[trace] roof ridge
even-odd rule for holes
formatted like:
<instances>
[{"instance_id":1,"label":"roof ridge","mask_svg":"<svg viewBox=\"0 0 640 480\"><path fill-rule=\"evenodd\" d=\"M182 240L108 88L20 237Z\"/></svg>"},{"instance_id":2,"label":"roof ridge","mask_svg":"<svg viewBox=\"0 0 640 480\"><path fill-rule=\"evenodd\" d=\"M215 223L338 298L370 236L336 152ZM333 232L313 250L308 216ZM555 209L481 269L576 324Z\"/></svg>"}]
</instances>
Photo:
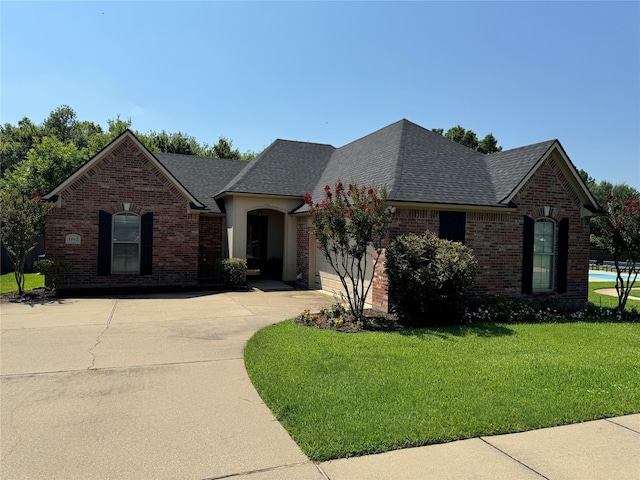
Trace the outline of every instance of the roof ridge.
<instances>
[{"instance_id":1,"label":"roof ridge","mask_svg":"<svg viewBox=\"0 0 640 480\"><path fill-rule=\"evenodd\" d=\"M164 152L152 152L153 156L159 155L175 157L185 157L189 159L196 159L208 161L220 161L240 163L248 164L250 161L246 160L226 158L214 157L205 156L180 153Z\"/></svg>"},{"instance_id":2,"label":"roof ridge","mask_svg":"<svg viewBox=\"0 0 640 480\"><path fill-rule=\"evenodd\" d=\"M396 184L402 185L402 179L403 167L404 167L406 140L408 125L411 122L406 119L402 119L401 122L402 122L400 135L400 139L398 151L398 157L396 163L396 167L394 175L392 179L393 184L388 186L388 194L395 188Z\"/></svg>"},{"instance_id":3,"label":"roof ridge","mask_svg":"<svg viewBox=\"0 0 640 480\"><path fill-rule=\"evenodd\" d=\"M356 139L342 146L337 148L338 149L342 149L352 144L360 141L377 134L382 131L390 128L398 124L399 123L404 122L413 123L408 120L404 118L402 119L380 128L375 131L363 136Z\"/></svg>"},{"instance_id":4,"label":"roof ridge","mask_svg":"<svg viewBox=\"0 0 640 480\"><path fill-rule=\"evenodd\" d=\"M497 156L504 153L513 152L517 150L521 150L527 148L531 148L543 145L544 144L548 144L550 145L557 141L557 139L550 139L545 141L537 142L532 144L516 147L509 149L491 153L487 154L483 154L486 158L490 158L492 156Z\"/></svg>"},{"instance_id":5,"label":"roof ridge","mask_svg":"<svg viewBox=\"0 0 640 480\"><path fill-rule=\"evenodd\" d=\"M216 196L228 191L251 171L255 168L255 166L265 155L269 151L274 147L275 143L282 140L278 139L273 142L264 150L253 159L249 161L246 167L244 168L225 185Z\"/></svg>"},{"instance_id":6,"label":"roof ridge","mask_svg":"<svg viewBox=\"0 0 640 480\"><path fill-rule=\"evenodd\" d=\"M277 142L288 142L292 143L305 144L321 146L329 146L335 148L332 144L315 142L305 141L292 140L288 139L277 138L277 139L273 141L270 145L270 146ZM268 148L263 151L263 152L267 150Z\"/></svg>"}]
</instances>

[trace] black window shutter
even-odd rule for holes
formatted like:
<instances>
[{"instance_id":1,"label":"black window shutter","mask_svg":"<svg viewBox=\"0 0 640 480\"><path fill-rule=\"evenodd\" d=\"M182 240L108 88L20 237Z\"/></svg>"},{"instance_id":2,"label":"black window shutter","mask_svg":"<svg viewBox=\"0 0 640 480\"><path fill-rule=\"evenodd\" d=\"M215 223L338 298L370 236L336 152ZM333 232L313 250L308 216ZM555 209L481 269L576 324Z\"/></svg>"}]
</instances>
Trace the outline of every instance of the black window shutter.
<instances>
[{"instance_id":1,"label":"black window shutter","mask_svg":"<svg viewBox=\"0 0 640 480\"><path fill-rule=\"evenodd\" d=\"M558 249L557 282L557 293L566 293L567 289L568 258L569 248L569 219L565 218L560 221L558 227Z\"/></svg>"},{"instance_id":2,"label":"black window shutter","mask_svg":"<svg viewBox=\"0 0 640 480\"><path fill-rule=\"evenodd\" d=\"M152 272L152 257L153 235L153 213L150 212L141 216L141 247L140 270L140 275L150 275Z\"/></svg>"},{"instance_id":3,"label":"black window shutter","mask_svg":"<svg viewBox=\"0 0 640 480\"><path fill-rule=\"evenodd\" d=\"M466 213L464 212L441 211L439 214L440 218L440 228L439 237L443 239L461 242L464 243L465 239L466 219Z\"/></svg>"},{"instance_id":4,"label":"black window shutter","mask_svg":"<svg viewBox=\"0 0 640 480\"><path fill-rule=\"evenodd\" d=\"M533 273L534 227L535 223L533 219L524 215L523 242L522 275L522 294L532 294Z\"/></svg>"},{"instance_id":5,"label":"black window shutter","mask_svg":"<svg viewBox=\"0 0 640 480\"><path fill-rule=\"evenodd\" d=\"M98 248L98 275L103 276L110 275L111 271L111 221L112 215L105 211L99 210L99 217Z\"/></svg>"}]
</instances>

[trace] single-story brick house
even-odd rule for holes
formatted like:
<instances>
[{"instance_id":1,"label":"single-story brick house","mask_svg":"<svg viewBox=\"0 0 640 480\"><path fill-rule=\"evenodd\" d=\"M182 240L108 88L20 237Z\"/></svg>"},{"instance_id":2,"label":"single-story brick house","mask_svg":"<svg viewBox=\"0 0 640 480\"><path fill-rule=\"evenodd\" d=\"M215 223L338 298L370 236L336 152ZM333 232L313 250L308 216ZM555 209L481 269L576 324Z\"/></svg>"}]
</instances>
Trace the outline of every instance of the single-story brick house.
<instances>
[{"instance_id":1,"label":"single-story brick house","mask_svg":"<svg viewBox=\"0 0 640 480\"><path fill-rule=\"evenodd\" d=\"M328 145L277 139L251 162L149 152L128 129L44 198L57 204L47 218L46 257L71 261L74 271L60 280L60 288L196 285L210 280L215 260L226 257L246 258L251 272L330 291L338 288L336 278L318 251L307 229L311 222L302 198L307 191L320 201L325 184L334 185L337 180L388 187L389 203L396 207L390 230L391 238L405 232L422 233L428 229L445 238L460 240L472 248L479 262L477 291L513 296L555 293L568 299L586 299L589 249L589 218L600 208L557 139L492 154L481 154L404 119L339 148ZM387 305L384 262L379 263L368 302L384 309Z\"/></svg>"}]
</instances>

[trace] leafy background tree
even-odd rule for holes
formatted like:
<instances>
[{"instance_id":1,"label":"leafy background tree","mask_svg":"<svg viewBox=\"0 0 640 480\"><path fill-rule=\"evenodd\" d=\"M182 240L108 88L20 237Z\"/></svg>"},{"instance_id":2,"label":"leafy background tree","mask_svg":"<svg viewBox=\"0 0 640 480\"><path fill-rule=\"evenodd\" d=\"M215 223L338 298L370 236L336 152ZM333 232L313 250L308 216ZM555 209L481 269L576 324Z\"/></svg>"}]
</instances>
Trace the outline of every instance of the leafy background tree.
<instances>
[{"instance_id":1,"label":"leafy background tree","mask_svg":"<svg viewBox=\"0 0 640 480\"><path fill-rule=\"evenodd\" d=\"M25 117L19 121L17 125L6 123L0 127L0 153L2 157L0 176L0 191L11 191L23 194L30 194L33 190L43 194L48 192L84 163L94 156L110 142L127 129L133 128L131 119L122 119L119 115L112 119L108 119L106 131L101 125L91 121L78 119L75 111L69 105L62 105L52 111L40 125ZM255 157L255 152L249 151L242 153L237 148L233 148L233 142L225 137L220 136L217 143L211 146L206 143L200 143L194 137L182 132L163 132L150 131L146 133L133 132L150 151L201 156L205 157L250 160Z\"/></svg>"},{"instance_id":2,"label":"leafy background tree","mask_svg":"<svg viewBox=\"0 0 640 480\"><path fill-rule=\"evenodd\" d=\"M27 153L25 158L11 169L6 172L0 184L4 190L9 190L22 194L26 194L30 192L47 192L60 183L72 172L84 163L87 159L85 149L80 150L72 142L63 142L53 136L45 136L38 140Z\"/></svg>"},{"instance_id":3,"label":"leafy background tree","mask_svg":"<svg viewBox=\"0 0 640 480\"><path fill-rule=\"evenodd\" d=\"M482 140L478 139L477 135L474 131L465 129L459 125L457 125L444 132L444 128L433 128L432 131L458 143L484 154L492 153L502 151L502 146L498 146L498 142L492 133L487 134Z\"/></svg>"},{"instance_id":4,"label":"leafy background tree","mask_svg":"<svg viewBox=\"0 0 640 480\"><path fill-rule=\"evenodd\" d=\"M17 125L13 125L6 123L0 127L0 153L1 157L0 168L0 175L4 174L5 171L10 169L22 161L35 142L43 136L42 129L26 117L19 121Z\"/></svg>"},{"instance_id":5,"label":"leafy background tree","mask_svg":"<svg viewBox=\"0 0 640 480\"><path fill-rule=\"evenodd\" d=\"M600 205L604 207L608 202L608 197L612 196L619 201L623 202L628 199L632 199L640 193L638 190L625 183L615 184L605 180L598 182L585 171L581 169L578 173L585 183ZM607 246L609 244L603 235L601 223L597 216L591 220L591 230L590 241L592 248L602 250L607 252L613 256L613 254ZM609 214L608 209L604 209L604 215Z\"/></svg>"}]
</instances>

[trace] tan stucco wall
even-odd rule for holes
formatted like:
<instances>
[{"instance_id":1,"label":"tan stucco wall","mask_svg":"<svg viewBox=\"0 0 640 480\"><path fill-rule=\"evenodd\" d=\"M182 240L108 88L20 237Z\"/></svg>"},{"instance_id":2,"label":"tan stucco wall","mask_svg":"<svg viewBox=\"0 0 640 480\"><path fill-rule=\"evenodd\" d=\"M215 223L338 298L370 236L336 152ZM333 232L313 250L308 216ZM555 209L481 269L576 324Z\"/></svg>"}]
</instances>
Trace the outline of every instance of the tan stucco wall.
<instances>
[{"instance_id":1,"label":"tan stucco wall","mask_svg":"<svg viewBox=\"0 0 640 480\"><path fill-rule=\"evenodd\" d=\"M280 198L263 196L233 195L224 198L227 217L227 236L229 256L235 258L246 258L247 212L254 210L262 209L267 214L266 210L274 210L285 214L279 220L277 215L273 215L273 223L270 216L269 230L280 229L283 233L283 281L296 281L296 219L287 213L300 205L302 199L290 198ZM270 246L269 255L280 249L275 246ZM274 230L273 237L270 232L270 241L278 237Z\"/></svg>"}]
</instances>

